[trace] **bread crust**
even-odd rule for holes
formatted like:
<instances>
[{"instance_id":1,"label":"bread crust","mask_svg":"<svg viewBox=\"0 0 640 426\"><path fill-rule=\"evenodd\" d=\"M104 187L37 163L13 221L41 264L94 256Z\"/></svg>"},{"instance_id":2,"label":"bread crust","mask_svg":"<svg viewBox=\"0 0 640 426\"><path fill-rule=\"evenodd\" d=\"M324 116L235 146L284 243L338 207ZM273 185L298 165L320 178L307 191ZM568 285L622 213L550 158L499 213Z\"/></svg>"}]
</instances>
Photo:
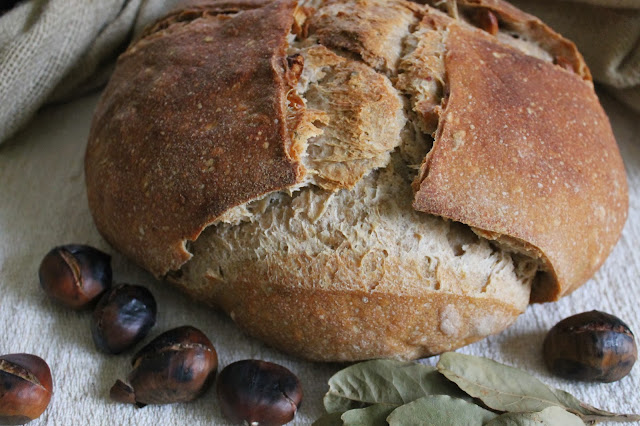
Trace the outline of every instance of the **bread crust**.
<instances>
[{"instance_id":1,"label":"bread crust","mask_svg":"<svg viewBox=\"0 0 640 426\"><path fill-rule=\"evenodd\" d=\"M195 240L203 229L228 209L269 192L286 188L298 182L303 174L302 166L291 150L291 137L288 128L287 94L295 83L289 75L285 49L293 21L294 2L275 2L258 9L250 9L232 19L225 15L215 15L195 20L188 25L172 25L158 29L133 45L121 57L94 116L85 159L88 200L98 228L108 241L158 277L178 268L191 257L185 242Z\"/></svg>"},{"instance_id":2,"label":"bread crust","mask_svg":"<svg viewBox=\"0 0 640 426\"><path fill-rule=\"evenodd\" d=\"M449 80L449 95L432 150L422 166L414 206L418 210L452 219L480 229L481 236L498 241L504 237L519 240L538 252L544 263L543 269L551 276L540 275L532 291L532 300L538 302L555 300L579 287L599 268L618 238L625 222L628 206L627 185L621 158L607 118L590 84L575 74L509 48L496 45L490 37L472 33L456 25L450 25L445 65Z\"/></svg>"},{"instance_id":3,"label":"bread crust","mask_svg":"<svg viewBox=\"0 0 640 426\"><path fill-rule=\"evenodd\" d=\"M538 18L522 11L504 0L457 0L458 7L473 21L475 17L473 15L480 11L489 11L497 16L500 26L524 35L540 44L553 55L553 62L563 67L571 70L586 80L592 81L591 74L582 56L573 42L564 38L548 26ZM426 3L433 4L432 0Z\"/></svg>"},{"instance_id":4,"label":"bread crust","mask_svg":"<svg viewBox=\"0 0 640 426\"><path fill-rule=\"evenodd\" d=\"M355 240L342 239L341 252L304 256L273 250L266 256L255 253L228 278L216 273L206 253L191 253L220 226L252 219L247 203L276 192L290 193L312 183L326 191L353 191L376 168L386 166L400 141L406 113L422 136L434 130L433 148L416 161L422 165L406 198L411 217L422 212L466 225L511 260L519 256L538 262L540 269L531 294L531 302L552 301L582 285L602 263L617 240L625 220L628 202L624 170L609 123L594 93L588 70L575 47L536 19L499 0L458 0L462 17L456 20L435 9L401 0L329 0L305 22L307 11L288 0L191 1L151 27L123 54L96 110L85 160L88 201L98 229L111 244L158 277L166 277L194 297L226 310L246 331L281 349L313 360L342 361L381 357L414 358L451 350L506 328L525 309L532 278L511 262L510 279L455 287L464 269L449 273L445 266L435 277L448 285L431 287L401 254L390 257L372 273L362 272ZM490 10L509 31L519 31L532 39L533 53L523 51L522 46L477 28L465 16L474 10ZM300 79L305 79L305 54L318 75L303 100ZM389 117L385 131L373 132L385 116ZM377 238L376 223L370 223L369 238ZM292 47L292 32L304 41ZM464 242L446 250L466 250ZM319 231L310 224L301 234ZM385 281L376 272L399 278ZM267 224L262 232L276 234ZM404 245L391 237L388 244Z\"/></svg>"},{"instance_id":5,"label":"bread crust","mask_svg":"<svg viewBox=\"0 0 640 426\"><path fill-rule=\"evenodd\" d=\"M444 292L425 288L399 290L401 281L413 275L402 270L410 266L401 258L387 258L379 273L394 275L401 279L390 285L377 285L374 290L366 289L366 284L375 285L379 281L371 282L369 277L359 277L354 283L344 276L359 269L353 256L323 255L310 257L276 256L266 262L247 264L233 281L219 279L212 275L205 275L204 281L188 272L183 277L170 276L169 280L198 300L222 309L247 333L283 351L309 360L339 362L379 358L415 359L453 350L500 331L511 325L522 312L523 308L498 295ZM334 274L333 282L339 284L328 288L309 283L322 281L320 276ZM299 279L302 274L286 272L303 270L308 278Z\"/></svg>"},{"instance_id":6,"label":"bread crust","mask_svg":"<svg viewBox=\"0 0 640 426\"><path fill-rule=\"evenodd\" d=\"M184 23L188 23L196 19L210 17L221 14L232 15L241 11L262 8L274 0L232 0L228 1L220 0L186 0L181 2L178 6L164 17L144 29L140 38L144 38L161 31L175 24Z\"/></svg>"},{"instance_id":7,"label":"bread crust","mask_svg":"<svg viewBox=\"0 0 640 426\"><path fill-rule=\"evenodd\" d=\"M400 40L416 22L419 18L421 9L416 3L391 1L387 3L370 2L350 3L338 1L327 1L327 6L310 18L310 30L322 45L353 52L359 55L366 64L380 71L394 71L401 54L400 49L401 45Z\"/></svg>"}]
</instances>

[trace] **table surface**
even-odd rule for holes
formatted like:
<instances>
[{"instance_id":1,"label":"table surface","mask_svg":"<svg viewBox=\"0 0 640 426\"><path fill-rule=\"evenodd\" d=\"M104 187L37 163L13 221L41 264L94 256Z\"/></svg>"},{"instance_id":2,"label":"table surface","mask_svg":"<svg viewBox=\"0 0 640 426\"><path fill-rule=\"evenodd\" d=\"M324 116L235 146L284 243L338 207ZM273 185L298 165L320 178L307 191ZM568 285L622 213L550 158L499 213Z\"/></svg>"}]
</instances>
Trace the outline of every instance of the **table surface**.
<instances>
[{"instance_id":1,"label":"table surface","mask_svg":"<svg viewBox=\"0 0 640 426\"><path fill-rule=\"evenodd\" d=\"M223 314L199 305L167 284L159 282L109 247L96 230L89 212L84 187L83 156L92 114L98 98L97 93L70 103L44 108L26 129L0 148L0 339L0 354L23 352L37 354L49 362L54 380L54 395L49 407L40 419L30 424L134 424L138 425L177 424L226 424L220 413L214 392L210 390L199 400L189 403L138 408L109 401L108 392L114 381L127 375L132 352L117 356L104 355L94 348L90 331L90 312L68 311L47 299L38 284L37 271L41 259L53 246L70 243L90 244L111 253L115 281L142 284L151 289L159 304L158 322L151 333L152 337L167 329L187 324L198 327L208 335L217 349L221 368L239 359L258 358L282 364L297 374L303 384L305 398L294 424L309 424L322 414L322 397L327 389L327 381L342 365L304 362L276 351L245 335ZM640 333L640 252L638 244L640 231L640 117L602 94L602 103L610 117L627 170L630 192L630 212L622 237L602 269L578 291L556 303L530 306L512 327L502 333L461 349L464 353L486 356L526 370L548 383L572 393L589 404L617 412L640 412L640 365L636 365L629 376L618 382L609 384L587 384L555 379L544 368L541 353L542 343L547 330L560 320L575 313L596 309L615 314L624 320L636 333ZM421 361L433 365L437 358Z\"/></svg>"}]
</instances>

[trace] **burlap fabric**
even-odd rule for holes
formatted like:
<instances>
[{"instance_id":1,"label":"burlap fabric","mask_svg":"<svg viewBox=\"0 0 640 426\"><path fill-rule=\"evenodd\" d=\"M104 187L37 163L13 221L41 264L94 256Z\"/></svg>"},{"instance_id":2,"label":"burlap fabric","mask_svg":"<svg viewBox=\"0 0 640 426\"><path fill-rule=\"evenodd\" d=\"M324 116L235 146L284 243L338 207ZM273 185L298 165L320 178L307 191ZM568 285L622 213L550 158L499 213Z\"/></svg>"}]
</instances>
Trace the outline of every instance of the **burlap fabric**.
<instances>
[{"instance_id":1,"label":"burlap fabric","mask_svg":"<svg viewBox=\"0 0 640 426\"><path fill-rule=\"evenodd\" d=\"M143 27L174 7L179 0L24 0L0 17L0 144L28 122L35 112L44 104L68 99L101 86L106 82L117 56ZM619 99L640 112L640 0L513 0L514 4L540 17L561 33L576 42L583 53L597 82L601 83Z\"/></svg>"}]
</instances>

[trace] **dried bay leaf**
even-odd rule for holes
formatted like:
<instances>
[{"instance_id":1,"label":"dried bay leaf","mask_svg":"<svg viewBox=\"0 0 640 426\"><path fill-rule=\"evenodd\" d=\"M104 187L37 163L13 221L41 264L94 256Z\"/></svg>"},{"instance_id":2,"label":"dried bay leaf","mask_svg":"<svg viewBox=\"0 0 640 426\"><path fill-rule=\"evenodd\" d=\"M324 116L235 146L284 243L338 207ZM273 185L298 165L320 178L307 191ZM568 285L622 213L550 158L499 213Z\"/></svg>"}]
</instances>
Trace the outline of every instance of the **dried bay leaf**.
<instances>
[{"instance_id":1,"label":"dried bay leaf","mask_svg":"<svg viewBox=\"0 0 640 426\"><path fill-rule=\"evenodd\" d=\"M486 426L575 426L584 426L585 424L579 417L557 406L552 406L539 412L527 413L507 413L499 416L493 420L486 424Z\"/></svg>"},{"instance_id":2,"label":"dried bay leaf","mask_svg":"<svg viewBox=\"0 0 640 426\"><path fill-rule=\"evenodd\" d=\"M428 395L447 395L463 398L469 398L458 387L442 376L435 368L417 363L388 360L374 360L356 364L339 371L329 381L329 390L324 398L325 409L330 413L366 407L375 404L387 405L391 408L396 407Z\"/></svg>"},{"instance_id":3,"label":"dried bay leaf","mask_svg":"<svg viewBox=\"0 0 640 426\"><path fill-rule=\"evenodd\" d=\"M353 409L346 412L340 417L344 426L387 426L387 418L396 407L387 405L377 404L365 408L357 409Z\"/></svg>"},{"instance_id":4,"label":"dried bay leaf","mask_svg":"<svg viewBox=\"0 0 640 426\"><path fill-rule=\"evenodd\" d=\"M551 388L564 405L562 407L568 411L578 415L587 423L592 423L604 421L629 422L640 422L640 415L636 414L618 414L598 409L579 400L567 392L555 388Z\"/></svg>"},{"instance_id":5,"label":"dried bay leaf","mask_svg":"<svg viewBox=\"0 0 640 426\"><path fill-rule=\"evenodd\" d=\"M498 415L465 400L444 395L425 397L404 405L394 410L387 419L390 426L436 425L441 426L481 426L498 417Z\"/></svg>"},{"instance_id":6,"label":"dried bay leaf","mask_svg":"<svg viewBox=\"0 0 640 426\"><path fill-rule=\"evenodd\" d=\"M549 407L557 406L578 415L586 422L597 421L618 421L622 422L639 421L640 416L628 414L615 414L592 407L580 401L568 393L548 386L524 371L484 358L450 352L442 354L437 365L438 370L450 380L456 383L460 388L471 396L479 399L488 407L499 411L516 412L539 412Z\"/></svg>"}]
</instances>

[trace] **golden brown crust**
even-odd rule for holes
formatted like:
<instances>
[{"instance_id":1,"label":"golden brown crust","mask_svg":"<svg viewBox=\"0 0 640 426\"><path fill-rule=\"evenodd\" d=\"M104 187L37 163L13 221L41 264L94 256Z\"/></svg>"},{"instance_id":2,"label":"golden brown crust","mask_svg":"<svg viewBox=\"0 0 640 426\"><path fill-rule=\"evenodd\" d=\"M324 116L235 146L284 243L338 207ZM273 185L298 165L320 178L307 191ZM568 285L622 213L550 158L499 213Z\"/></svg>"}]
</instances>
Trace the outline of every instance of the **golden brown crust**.
<instances>
[{"instance_id":1,"label":"golden brown crust","mask_svg":"<svg viewBox=\"0 0 640 426\"><path fill-rule=\"evenodd\" d=\"M626 180L622 163L609 123L590 84L572 73L493 42L489 35L482 37L457 25L450 25L445 62L450 92L433 148L422 167L414 205L416 209L449 218L486 231L482 236L498 240L504 236L525 242L539 251L545 260L552 279L545 278L533 290L532 301L551 301L570 292L586 281L600 266L617 240L625 221L628 204Z\"/></svg>"},{"instance_id":2,"label":"golden brown crust","mask_svg":"<svg viewBox=\"0 0 640 426\"><path fill-rule=\"evenodd\" d=\"M224 14L231 15L244 10L256 9L264 6L274 1L272 0L231 0L227 1L221 0L185 0L163 18L145 28L141 36L143 38L165 29L175 24L190 22L198 18L211 17L220 14Z\"/></svg>"},{"instance_id":3,"label":"golden brown crust","mask_svg":"<svg viewBox=\"0 0 640 426\"><path fill-rule=\"evenodd\" d=\"M136 43L123 54L95 114L85 160L89 204L98 227L107 240L158 276L181 266L190 256L185 247L186 240L194 240L205 226L226 210L263 194L295 184L303 173L300 163L289 153L290 139L286 126L286 95L294 82L287 81L286 40L292 26L294 3L277 2L260 9L249 10L234 16L218 15L196 19L187 25L171 26Z\"/></svg>"},{"instance_id":4,"label":"golden brown crust","mask_svg":"<svg viewBox=\"0 0 640 426\"><path fill-rule=\"evenodd\" d=\"M274 254L269 260L246 265L232 282L209 275L205 284L197 286L193 283L201 281L187 271L185 276L169 278L173 283L184 290L197 300L222 309L246 332L283 351L314 361L352 361L377 358L416 359L455 349L501 331L514 322L522 310L501 298L486 294L454 293L426 288L399 290L394 282L367 289L365 284L378 284L366 278L356 282L349 280L352 273L358 269L354 256L326 255L312 257L280 256ZM287 273L290 268L303 269L311 282L323 275L334 275L332 287L328 288L299 281L299 274ZM403 258L388 258L380 268L386 273L402 275L404 267L411 267Z\"/></svg>"},{"instance_id":5,"label":"golden brown crust","mask_svg":"<svg viewBox=\"0 0 640 426\"><path fill-rule=\"evenodd\" d=\"M456 349L486 337L485 333L476 333L472 320L490 313L502 323L500 329L492 329L488 334L497 333L512 323L521 312L510 308L497 299L478 299L443 293L418 297L384 293L351 293L338 291L302 290L290 286L266 295L258 288L247 285L248 281L237 283L222 296L218 302L230 314L234 321L251 335L285 352L313 361L353 361L378 358L417 359ZM460 331L465 337L448 335L439 326L448 313L448 308L453 319L463 325Z\"/></svg>"},{"instance_id":6,"label":"golden brown crust","mask_svg":"<svg viewBox=\"0 0 640 426\"><path fill-rule=\"evenodd\" d=\"M536 42L553 55L554 63L568 69L572 70L586 80L591 80L591 74L582 56L573 42L564 38L536 17L526 13L503 0L457 0L458 9L474 24L478 25L478 11L489 11L498 19L498 26L502 29L511 30L520 35L524 35ZM434 4L439 2L432 0L426 0L417 2Z\"/></svg>"}]
</instances>

